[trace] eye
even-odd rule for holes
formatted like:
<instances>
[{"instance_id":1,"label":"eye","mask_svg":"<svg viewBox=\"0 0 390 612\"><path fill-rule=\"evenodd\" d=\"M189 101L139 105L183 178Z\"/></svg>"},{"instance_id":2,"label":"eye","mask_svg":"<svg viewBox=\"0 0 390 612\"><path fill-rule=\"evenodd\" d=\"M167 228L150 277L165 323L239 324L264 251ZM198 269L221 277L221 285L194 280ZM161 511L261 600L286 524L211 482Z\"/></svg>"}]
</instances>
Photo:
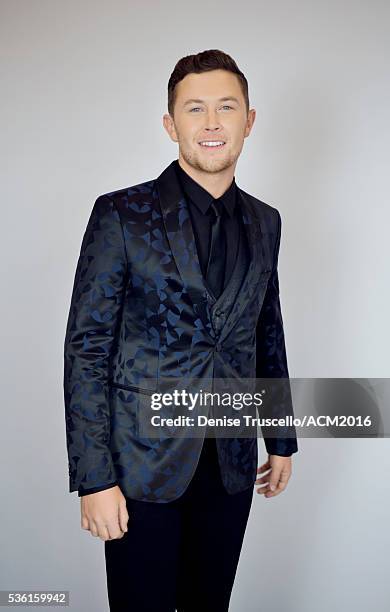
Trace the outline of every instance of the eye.
<instances>
[{"instance_id":1,"label":"eye","mask_svg":"<svg viewBox=\"0 0 390 612\"><path fill-rule=\"evenodd\" d=\"M231 109L234 108L228 105L225 105L221 108L229 108Z\"/></svg>"},{"instance_id":2,"label":"eye","mask_svg":"<svg viewBox=\"0 0 390 612\"><path fill-rule=\"evenodd\" d=\"M196 110L200 108L201 107L194 107L189 111L192 112L194 110Z\"/></svg>"}]
</instances>

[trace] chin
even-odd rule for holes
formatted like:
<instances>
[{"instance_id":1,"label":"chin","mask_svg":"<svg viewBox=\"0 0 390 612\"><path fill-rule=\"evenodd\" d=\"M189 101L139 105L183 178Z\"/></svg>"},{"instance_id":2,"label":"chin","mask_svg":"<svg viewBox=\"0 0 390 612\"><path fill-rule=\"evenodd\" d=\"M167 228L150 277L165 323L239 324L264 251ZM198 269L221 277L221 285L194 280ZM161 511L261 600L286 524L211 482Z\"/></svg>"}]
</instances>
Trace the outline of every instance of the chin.
<instances>
[{"instance_id":1,"label":"chin","mask_svg":"<svg viewBox=\"0 0 390 612\"><path fill-rule=\"evenodd\" d=\"M208 161L201 160L201 166L204 171L209 172L220 172L232 166L233 162L229 156L224 159L206 160Z\"/></svg>"},{"instance_id":2,"label":"chin","mask_svg":"<svg viewBox=\"0 0 390 612\"><path fill-rule=\"evenodd\" d=\"M187 162L195 168L196 168L205 172L219 172L224 170L230 167L234 162L227 154L224 158L220 157L220 158L206 160L201 158L197 156L192 157L192 159Z\"/></svg>"}]
</instances>

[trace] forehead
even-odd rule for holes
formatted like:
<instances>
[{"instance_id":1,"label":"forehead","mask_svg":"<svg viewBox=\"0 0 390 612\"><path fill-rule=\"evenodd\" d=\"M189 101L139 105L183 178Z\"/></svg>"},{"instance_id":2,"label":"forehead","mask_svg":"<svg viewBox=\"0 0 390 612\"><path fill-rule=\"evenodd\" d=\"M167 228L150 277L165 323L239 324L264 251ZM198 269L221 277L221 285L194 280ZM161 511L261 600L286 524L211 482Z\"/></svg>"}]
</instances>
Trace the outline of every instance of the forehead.
<instances>
[{"instance_id":1,"label":"forehead","mask_svg":"<svg viewBox=\"0 0 390 612\"><path fill-rule=\"evenodd\" d=\"M182 104L191 99L201 100L207 103L223 97L235 97L239 99L243 97L238 77L234 73L224 70L213 70L197 74L195 73L190 73L179 82L176 88L176 99Z\"/></svg>"}]
</instances>

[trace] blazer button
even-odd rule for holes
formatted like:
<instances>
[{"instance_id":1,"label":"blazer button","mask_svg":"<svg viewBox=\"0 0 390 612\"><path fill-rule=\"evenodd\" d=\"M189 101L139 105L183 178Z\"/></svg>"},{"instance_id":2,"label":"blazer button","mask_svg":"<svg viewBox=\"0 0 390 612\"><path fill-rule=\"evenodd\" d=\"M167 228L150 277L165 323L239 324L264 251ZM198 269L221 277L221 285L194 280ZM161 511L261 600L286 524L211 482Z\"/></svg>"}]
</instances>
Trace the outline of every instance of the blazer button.
<instances>
[{"instance_id":1,"label":"blazer button","mask_svg":"<svg viewBox=\"0 0 390 612\"><path fill-rule=\"evenodd\" d=\"M218 343L215 346L215 350L219 352L222 351L222 344Z\"/></svg>"}]
</instances>

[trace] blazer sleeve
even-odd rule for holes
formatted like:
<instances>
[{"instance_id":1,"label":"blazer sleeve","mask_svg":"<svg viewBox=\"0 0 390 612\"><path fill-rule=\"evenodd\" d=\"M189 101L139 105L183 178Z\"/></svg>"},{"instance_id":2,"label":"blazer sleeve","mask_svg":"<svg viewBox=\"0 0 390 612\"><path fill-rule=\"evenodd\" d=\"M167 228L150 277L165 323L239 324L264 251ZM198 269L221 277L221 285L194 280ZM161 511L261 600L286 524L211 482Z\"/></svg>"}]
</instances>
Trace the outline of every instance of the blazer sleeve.
<instances>
[{"instance_id":1,"label":"blazer sleeve","mask_svg":"<svg viewBox=\"0 0 390 612\"><path fill-rule=\"evenodd\" d=\"M278 262L281 234L281 220L280 213L276 209L277 217L277 235L275 246L272 271L268 283L266 293L256 328L256 378L280 379L267 386L270 391L265 397L266 414L259 415L282 418L293 414L293 408L287 360L282 316L279 293ZM274 428L262 427L265 445L268 453L283 456L288 456L298 451L295 427L280 425Z\"/></svg>"},{"instance_id":2,"label":"blazer sleeve","mask_svg":"<svg viewBox=\"0 0 390 612\"><path fill-rule=\"evenodd\" d=\"M74 279L64 343L64 376L63 380L65 409L66 439L69 469L69 492L106 487L114 484L117 480L109 447L110 433L110 413L108 379L113 345L120 321L127 279L127 259L123 231L118 211L110 197L103 195L96 199L84 233Z\"/></svg>"},{"instance_id":3,"label":"blazer sleeve","mask_svg":"<svg viewBox=\"0 0 390 612\"><path fill-rule=\"evenodd\" d=\"M88 489L84 489L81 485L78 489L78 496L80 497L85 496L111 488L118 485L119 487L119 483L115 482L110 484L109 484L99 487L95 487Z\"/></svg>"}]
</instances>

